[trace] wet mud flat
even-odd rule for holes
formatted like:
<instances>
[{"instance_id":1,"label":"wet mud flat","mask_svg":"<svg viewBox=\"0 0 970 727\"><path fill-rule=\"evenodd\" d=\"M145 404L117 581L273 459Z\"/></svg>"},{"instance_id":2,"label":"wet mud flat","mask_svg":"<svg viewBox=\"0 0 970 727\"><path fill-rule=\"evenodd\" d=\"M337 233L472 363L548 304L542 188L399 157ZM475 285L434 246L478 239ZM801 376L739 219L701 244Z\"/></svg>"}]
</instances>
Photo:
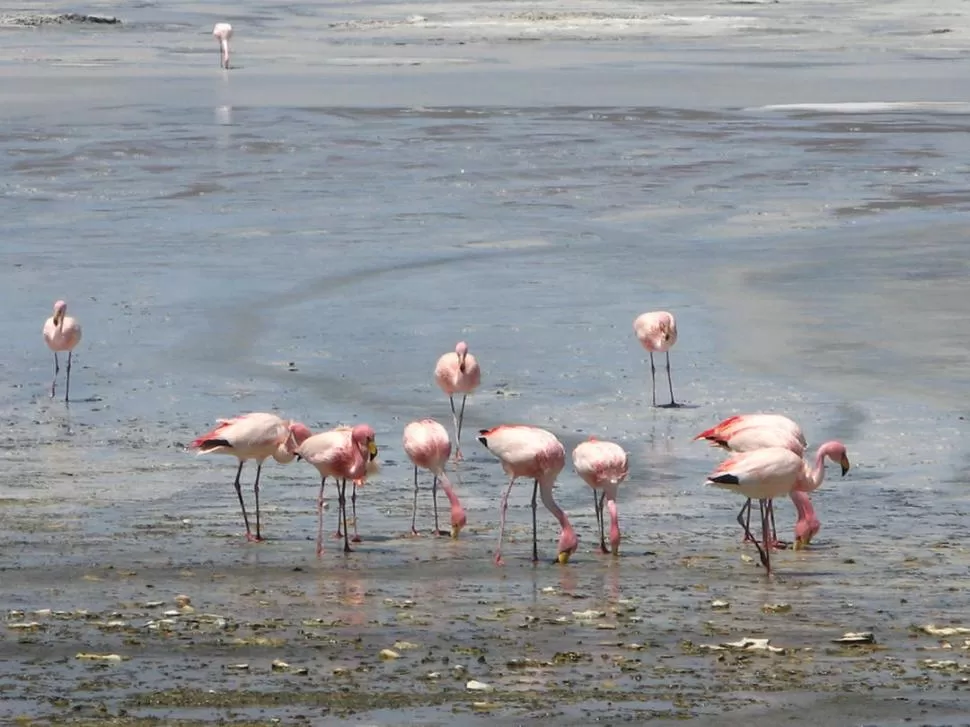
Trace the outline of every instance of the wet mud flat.
<instances>
[{"instance_id":1,"label":"wet mud flat","mask_svg":"<svg viewBox=\"0 0 970 727\"><path fill-rule=\"evenodd\" d=\"M530 563L530 529L515 523L502 569L491 565L494 527L467 528L460 540L369 535L347 556L333 540L318 561L311 541L301 535L247 545L223 516L190 524L179 516L139 518L135 508L118 519L129 524L110 534L90 531L106 514L32 501L4 502L3 624L0 632L0 722L21 725L510 724L672 723L687 720L756 723L892 724L908 716L926 724L965 724L970 686L970 626L961 625L958 587L970 561L964 549L945 543L890 552L876 540L825 541L807 552L777 554L775 578L769 583L733 533L706 535L666 528L645 540L630 539L617 559L592 552L589 541L566 567L551 564L555 529L543 529L540 564ZM285 512L275 512L272 521L278 533L300 532L284 526Z\"/></svg>"}]
</instances>

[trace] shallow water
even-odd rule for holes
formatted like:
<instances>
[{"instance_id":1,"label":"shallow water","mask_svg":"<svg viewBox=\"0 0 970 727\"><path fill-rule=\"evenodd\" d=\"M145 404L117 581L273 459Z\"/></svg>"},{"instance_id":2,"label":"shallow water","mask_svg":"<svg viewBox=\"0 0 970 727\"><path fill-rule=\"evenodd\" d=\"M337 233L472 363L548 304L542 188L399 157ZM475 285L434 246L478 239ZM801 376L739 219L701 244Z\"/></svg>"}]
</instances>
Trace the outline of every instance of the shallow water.
<instances>
[{"instance_id":1,"label":"shallow water","mask_svg":"<svg viewBox=\"0 0 970 727\"><path fill-rule=\"evenodd\" d=\"M961 658L923 651L939 639L910 637L909 625L959 620L969 564L962 540L970 457L965 441L970 387L965 143L970 107L960 93L968 37L961 3L712 3L685 1L647 4L395 4L92 5L86 12L121 15L123 26L4 27L0 33L0 212L2 221L0 401L0 512L6 609L118 612L138 634L62 619L32 638L8 628L0 645L10 659L30 659L36 677L0 672L9 717L87 718L100 702L113 715L296 720L300 698L247 713L234 690L262 689L273 657L312 669L301 694L364 660L369 668L338 688L432 695L409 703L412 721L481 720L457 679L454 695L424 681L415 656L381 664L375 653L403 637L437 659L459 643L497 645L474 677L494 684L492 719L552 715L588 724L585 713L701 719L746 706L770 720L772 689L799 705L796 691L959 688L961 667L927 668L920 660ZM830 437L846 442L854 469L812 496L823 528L809 553L779 553L772 583L741 557L734 497L701 486L719 456L690 437L731 412L783 411L802 423L812 448ZM306 464L266 465L263 482L265 545L243 543L229 460L188 456L183 446L222 415L274 409L317 428L365 420L377 430L383 471L361 491L359 552L346 558L335 545L314 559L316 475ZM549 427L570 447L590 434L619 441L631 454L632 475L621 490L622 557L614 564L596 554L590 492L572 472L564 471L555 493L579 532L582 547L567 568L553 568L556 523L540 509L541 564L530 565L528 486L513 492L505 570L492 568L502 470L471 434L513 420ZM406 421L430 415L450 425L448 403L431 381L435 359L462 338L484 367L483 386L466 408L465 463L455 476L470 524L458 542L408 538L412 474L399 442ZM183 652L160 640L137 604L183 591L201 607L251 623L282 612L280 642L238 644L188 631ZM801 681L722 683L715 657L681 647L712 640L711 628L724 641L755 635L803 650L784 657ZM622 679L613 667L629 648L597 644L594 662L522 676L505 662L533 649L539 661L592 642L568 614L589 609L620 610L617 642L652 642ZM681 337L671 356L678 411L650 407L649 371L631 328L636 314L661 307L676 312ZM84 325L68 406L47 397L52 361L40 342L40 324L60 296ZM197 684L201 674L231 705L149 704L147 694ZM129 656L107 688L70 656L103 648ZM607 691L612 707L590 690L563 704L557 691L525 704L509 696L549 679L564 690L576 679ZM844 631L873 630L884 652L816 657ZM334 647L308 657L299 625L310 617L334 621ZM226 18L235 25L234 70L222 73L208 28ZM335 702L331 719L360 710L368 724L397 724L395 710ZM690 676L645 686L640 669L662 675L669 659ZM431 617L402 623L393 604L407 597ZM519 627L531 612L554 620L538 633ZM779 530L791 533L793 508L778 503ZM860 696L860 718L892 720ZM765 616L760 606L792 603L792 614ZM632 599L641 621L624 619L621 599ZM421 527L430 528L428 494L421 492ZM711 616L714 598L731 600L732 610ZM226 672L224 666L249 660L250 672ZM69 704L48 704L68 684ZM28 2L24 13L60 10ZM517 610L488 622L499 606Z\"/></svg>"}]
</instances>

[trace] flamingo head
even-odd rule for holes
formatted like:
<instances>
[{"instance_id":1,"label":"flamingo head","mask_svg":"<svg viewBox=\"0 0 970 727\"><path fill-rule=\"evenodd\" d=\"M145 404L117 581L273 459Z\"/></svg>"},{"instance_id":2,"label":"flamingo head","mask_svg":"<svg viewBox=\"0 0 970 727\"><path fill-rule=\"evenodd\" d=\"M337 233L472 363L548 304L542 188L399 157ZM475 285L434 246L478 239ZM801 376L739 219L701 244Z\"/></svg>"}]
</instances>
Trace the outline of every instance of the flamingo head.
<instances>
[{"instance_id":1,"label":"flamingo head","mask_svg":"<svg viewBox=\"0 0 970 727\"><path fill-rule=\"evenodd\" d=\"M850 468L850 463L847 455L847 451L845 445L837 441L831 441L825 445L824 452L829 459L839 464L841 468L841 473L843 477L847 474Z\"/></svg>"},{"instance_id":2,"label":"flamingo head","mask_svg":"<svg viewBox=\"0 0 970 727\"><path fill-rule=\"evenodd\" d=\"M464 374L466 370L466 357L468 353L468 347L466 342L462 341L456 345L455 352L458 357L459 365L459 371Z\"/></svg>"},{"instance_id":3,"label":"flamingo head","mask_svg":"<svg viewBox=\"0 0 970 727\"><path fill-rule=\"evenodd\" d=\"M460 531L466 526L466 515L461 506L456 504L456 505L452 507L451 520L451 529L450 534L452 539L458 539Z\"/></svg>"},{"instance_id":4,"label":"flamingo head","mask_svg":"<svg viewBox=\"0 0 970 727\"><path fill-rule=\"evenodd\" d=\"M378 450L375 439L376 436L374 431L369 425L363 424L359 424L353 428L351 436L352 440L368 461L372 461L377 458Z\"/></svg>"},{"instance_id":5,"label":"flamingo head","mask_svg":"<svg viewBox=\"0 0 970 727\"><path fill-rule=\"evenodd\" d=\"M287 450L291 453L295 454L304 441L314 434L307 426L300 422L295 421L291 421L288 427L289 433L287 441Z\"/></svg>"},{"instance_id":6,"label":"flamingo head","mask_svg":"<svg viewBox=\"0 0 970 727\"><path fill-rule=\"evenodd\" d=\"M59 300L55 302L53 310L53 321L55 326L59 326L65 317L67 310L67 306L66 302L62 300Z\"/></svg>"},{"instance_id":7,"label":"flamingo head","mask_svg":"<svg viewBox=\"0 0 970 727\"><path fill-rule=\"evenodd\" d=\"M571 526L567 524L563 529L558 544L558 555L557 559L560 564L566 564L571 556L578 548L579 540Z\"/></svg>"}]
</instances>

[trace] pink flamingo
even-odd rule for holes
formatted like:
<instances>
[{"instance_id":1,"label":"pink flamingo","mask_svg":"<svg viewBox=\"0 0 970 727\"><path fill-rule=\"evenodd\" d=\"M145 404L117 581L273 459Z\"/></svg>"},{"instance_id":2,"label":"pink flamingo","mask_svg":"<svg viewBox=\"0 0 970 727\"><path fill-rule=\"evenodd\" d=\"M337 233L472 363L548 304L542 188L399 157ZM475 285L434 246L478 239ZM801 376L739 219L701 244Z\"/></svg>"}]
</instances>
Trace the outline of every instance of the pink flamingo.
<instances>
[{"instance_id":1,"label":"pink flamingo","mask_svg":"<svg viewBox=\"0 0 970 727\"><path fill-rule=\"evenodd\" d=\"M793 550L799 550L807 547L820 529L821 524L816 516L808 494L797 489L790 492L790 497L795 505L798 512L798 516L795 526L795 540L793 546Z\"/></svg>"},{"instance_id":2,"label":"pink flamingo","mask_svg":"<svg viewBox=\"0 0 970 727\"><path fill-rule=\"evenodd\" d=\"M591 438L587 441L580 444L574 449L572 456L574 466L579 476L593 489L594 505L600 533L600 542L601 552L617 555L621 537L618 521L617 507L615 501L619 484L625 480L628 474L628 455L618 444ZM611 519L610 534L611 549L607 549L605 542L603 504L605 498ZM602 493L598 499L596 489L601 489Z\"/></svg>"},{"instance_id":3,"label":"pink flamingo","mask_svg":"<svg viewBox=\"0 0 970 727\"><path fill-rule=\"evenodd\" d=\"M352 514L351 521L354 526L354 535L349 542L358 543L363 542L358 531L358 524L356 510L357 491L365 484L368 476L377 473L380 469L378 461L374 457L370 457L367 466L367 471L364 477L354 480L351 494ZM318 505L318 515L322 519L323 499L323 486L325 482L325 477L321 487ZM353 428L345 425L336 427L331 431L338 431L345 432L348 438L349 438ZM338 527L334 537L338 539L343 538L342 525L338 518Z\"/></svg>"},{"instance_id":4,"label":"pink flamingo","mask_svg":"<svg viewBox=\"0 0 970 727\"><path fill-rule=\"evenodd\" d=\"M664 352L666 356L666 368L671 402L662 407L674 408L678 406L674 399L670 366L669 351L677 341L677 329L675 319L671 313L664 311L643 313L634 320L633 327L637 337L644 349L649 352L652 378L652 400L653 406L657 407L655 367L653 356L654 352Z\"/></svg>"},{"instance_id":5,"label":"pink flamingo","mask_svg":"<svg viewBox=\"0 0 970 727\"><path fill-rule=\"evenodd\" d=\"M54 304L53 315L46 320L43 329L43 336L46 344L54 355L54 374L51 387L50 397L54 398L55 394L56 381L59 370L58 352L68 351L66 374L65 403L69 402L69 389L73 350L81 340L82 333L80 325L76 319L67 315L67 305L63 300L59 300Z\"/></svg>"},{"instance_id":6,"label":"pink flamingo","mask_svg":"<svg viewBox=\"0 0 970 727\"><path fill-rule=\"evenodd\" d=\"M229 41L233 34L232 26L228 23L224 22L220 22L215 24L212 34L219 42L220 50L220 67L228 70L230 67L230 56Z\"/></svg>"},{"instance_id":7,"label":"pink flamingo","mask_svg":"<svg viewBox=\"0 0 970 727\"><path fill-rule=\"evenodd\" d=\"M468 345L462 340L456 346L454 352L444 354L438 359L434 374L437 385L449 396L456 438L456 447L455 460L459 462L462 458L460 444L460 436L467 395L474 392L480 384L481 372L476 358L468 352ZM460 410L457 414L454 399L455 393L462 393L462 399Z\"/></svg>"},{"instance_id":8,"label":"pink flamingo","mask_svg":"<svg viewBox=\"0 0 970 727\"><path fill-rule=\"evenodd\" d=\"M825 471L824 462L826 458L840 464L843 476L849 471L849 463L845 447L842 443L833 440L825 443L819 447L814 468L810 469L803 459L789 449L781 447L769 447L736 454L720 464L708 478L706 484L742 494L750 499L770 500L782 495L788 495L794 490L811 491L823 484ZM764 510L762 510L762 537L764 548L755 541L762 563L770 575L770 560L769 523ZM739 513L738 522L747 530L744 520Z\"/></svg>"},{"instance_id":9,"label":"pink flamingo","mask_svg":"<svg viewBox=\"0 0 970 727\"><path fill-rule=\"evenodd\" d=\"M789 418L782 415L772 414L748 414L731 416L696 436L693 440L704 439L714 446L737 452L745 452L767 447L785 447L802 457L807 443L799 425ZM771 544L773 548L784 548L785 544L777 539L773 509L773 504L759 502L759 508L764 509L767 505L771 531ZM738 517L745 517L746 526L745 542L750 540L750 520L751 502L749 498L742 507Z\"/></svg>"},{"instance_id":10,"label":"pink flamingo","mask_svg":"<svg viewBox=\"0 0 970 727\"><path fill-rule=\"evenodd\" d=\"M490 430L480 430L479 442L501 461L503 470L511 478L501 500L500 530L498 547L495 556L496 566L503 563L501 553L509 494L516 479L522 477L535 479L532 500L533 542L533 562L538 561L536 512L537 508L536 497L538 493L547 509L551 512L563 528L558 543L558 562L565 564L578 547L578 539L566 515L555 502L553 495L554 481L565 465L565 450L562 444L551 432L535 427L523 425L501 425Z\"/></svg>"},{"instance_id":11,"label":"pink flamingo","mask_svg":"<svg viewBox=\"0 0 970 727\"><path fill-rule=\"evenodd\" d=\"M289 454L296 452L298 445L313 434L301 422L287 421L272 413L255 412L227 419L218 419L214 429L194 440L187 448L199 450L197 454L227 454L237 457L239 464L234 483L244 519L247 541L262 541L260 526L259 483L262 465L265 459L272 456L285 465ZM244 463L251 459L257 460L257 470L254 488L256 507L256 535L252 535L241 490L240 478Z\"/></svg>"},{"instance_id":12,"label":"pink flamingo","mask_svg":"<svg viewBox=\"0 0 970 727\"><path fill-rule=\"evenodd\" d=\"M418 535L415 525L418 494L418 468L428 469L434 476L432 490L435 522L434 531L435 535L440 535L437 502L437 488L439 479L451 506L451 537L455 540L466 523L466 515L455 492L444 471L445 466L451 453L451 446L448 434L444 426L432 419L427 418L409 423L404 429L403 438L403 448L414 465L414 494L412 510L412 534Z\"/></svg>"},{"instance_id":13,"label":"pink flamingo","mask_svg":"<svg viewBox=\"0 0 970 727\"><path fill-rule=\"evenodd\" d=\"M345 492L347 480L353 481L366 479L369 462L376 458L378 452L374 430L367 424L359 424L351 428L341 427L316 434L304 440L295 453L317 469L322 478L318 500L318 519L317 558L323 554L322 520L324 484L328 475L339 481L339 509L338 518L342 520L345 553L353 552L349 544L348 536Z\"/></svg>"}]
</instances>

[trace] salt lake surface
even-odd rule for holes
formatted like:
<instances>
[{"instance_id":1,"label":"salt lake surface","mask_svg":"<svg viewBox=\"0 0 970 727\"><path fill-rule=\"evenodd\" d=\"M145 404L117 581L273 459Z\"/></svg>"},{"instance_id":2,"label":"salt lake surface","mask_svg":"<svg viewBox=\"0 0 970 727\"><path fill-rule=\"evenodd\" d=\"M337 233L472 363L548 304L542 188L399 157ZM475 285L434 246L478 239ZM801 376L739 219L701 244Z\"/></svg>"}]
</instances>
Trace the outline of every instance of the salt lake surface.
<instances>
[{"instance_id":1,"label":"salt lake surface","mask_svg":"<svg viewBox=\"0 0 970 727\"><path fill-rule=\"evenodd\" d=\"M0 16L0 406L0 603L8 617L0 634L0 716L49 724L206 724L220 718L234 724L519 724L662 719L845 724L967 724L965 638L920 627L959 627L966 613L970 390L968 253L968 10L962 2L677 2L652 3L95 3L78 11L121 17L122 25L22 24L24 17L68 9L28 2ZM810 551L778 553L771 583L746 557L733 516L741 502L701 484L720 456L690 437L730 413L772 410L799 420L813 448L830 437L846 443L854 469L813 496L822 529ZM265 544L244 543L229 460L188 455L183 446L220 416L273 409L318 429L365 420L377 430L382 472L361 491L359 551L314 557L316 473L303 462L263 470ZM502 470L471 433L507 421L547 426L570 447L591 434L620 442L631 454L631 478L621 488L622 554L614 561L596 554L590 491L568 468L555 490L582 540L568 567L553 567L556 521L540 509L541 564L530 563L528 484L513 492L505 569L492 567ZM399 439L408 420L451 415L431 376L435 359L464 338L483 365L483 384L466 409L465 462L455 476L470 524L458 542L408 538L412 476ZM671 356L679 410L652 409L645 357L631 331L634 316L658 308L676 312L681 337ZM52 365L39 329L58 297L84 325L68 406L46 397ZM211 25L227 19L236 27L232 71L221 72ZM701 649L746 637L769 638L781 655ZM872 631L876 644L850 648L831 643L848 631ZM779 530L790 535L794 508L778 503ZM196 611L164 617L183 593ZM78 653L119 654L121 663L74 658ZM378 656L403 641L397 660ZM472 678L494 691L466 690Z\"/></svg>"}]
</instances>

